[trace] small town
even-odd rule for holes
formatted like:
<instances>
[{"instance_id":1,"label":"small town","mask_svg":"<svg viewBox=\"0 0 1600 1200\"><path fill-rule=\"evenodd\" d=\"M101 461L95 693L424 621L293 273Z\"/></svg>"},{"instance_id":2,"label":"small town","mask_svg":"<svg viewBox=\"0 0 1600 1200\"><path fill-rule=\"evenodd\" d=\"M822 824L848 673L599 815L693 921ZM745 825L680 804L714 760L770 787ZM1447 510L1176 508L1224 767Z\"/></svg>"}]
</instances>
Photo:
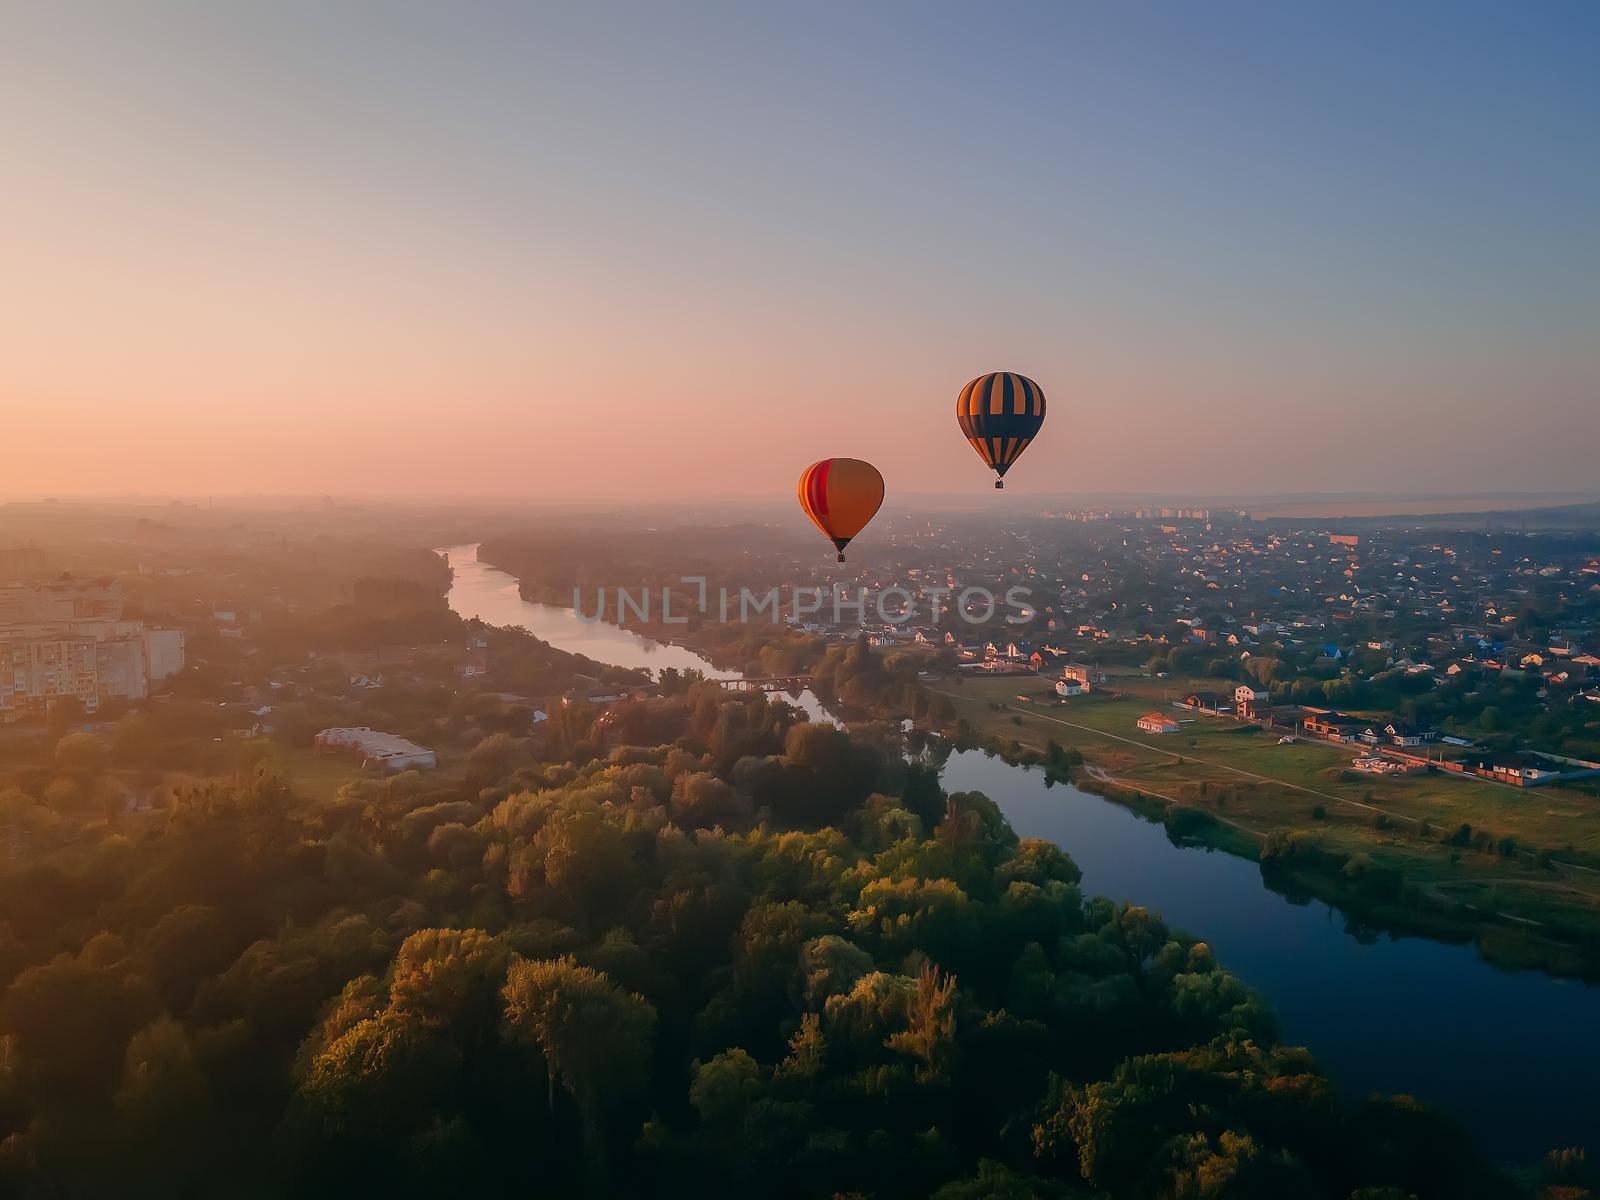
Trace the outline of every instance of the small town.
<instances>
[{"instance_id":1,"label":"small town","mask_svg":"<svg viewBox=\"0 0 1600 1200\"><path fill-rule=\"evenodd\" d=\"M1244 512L1153 508L1114 515L1048 513L1018 529L968 531L961 523L917 529L895 520L870 569L822 580L777 553L731 577L734 584L789 593L822 582L805 615L787 617L789 627L807 635L849 640L864 632L876 649L916 651L961 676L1041 675L1063 701L1103 690L1151 697L1162 714L1232 719L1299 736L1373 749L1395 765L1409 759L1521 787L1582 779L1600 769L1600 561L1591 538L1559 532L1429 530L1381 526L1351 534L1336 527L1250 520ZM1027 597L1020 610L996 608L995 596ZM694 612L693 589L685 588L678 610ZM656 633L680 632L657 622Z\"/></svg>"}]
</instances>

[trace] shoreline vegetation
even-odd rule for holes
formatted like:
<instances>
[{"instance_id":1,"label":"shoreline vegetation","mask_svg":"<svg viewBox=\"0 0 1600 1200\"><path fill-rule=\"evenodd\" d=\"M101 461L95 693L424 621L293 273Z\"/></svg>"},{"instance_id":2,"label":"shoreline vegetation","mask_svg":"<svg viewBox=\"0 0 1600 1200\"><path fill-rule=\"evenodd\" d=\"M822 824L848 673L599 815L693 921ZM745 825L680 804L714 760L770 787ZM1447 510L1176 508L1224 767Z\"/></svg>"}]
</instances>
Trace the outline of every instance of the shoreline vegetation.
<instances>
[{"instance_id":1,"label":"shoreline vegetation","mask_svg":"<svg viewBox=\"0 0 1600 1200\"><path fill-rule=\"evenodd\" d=\"M1600 916L1587 895L1579 906L1548 901L1551 852L1522 847L1515 837L1384 814L1380 806L1351 801L1379 836L1373 845L1324 844L1329 829L1351 823L1329 815L1343 797L1307 805L1306 820L1261 830L1227 810L1238 790L1271 791L1271 782L1237 788L1185 785L1188 796L1125 776L1128 762L1083 728L1050 729L1048 714L995 699L1041 683L1035 678L921 681L915 672L862 672L859 653L839 686L842 644L773 624L724 625L694 621L682 626L652 619L620 626L639 635L696 652L732 674L815 674L813 688L826 701L841 705L846 719L911 719L920 731L947 737L957 749L980 749L1016 766L1044 769L1049 777L1101 797L1165 827L1173 842L1206 847L1260 863L1264 885L1292 902L1315 898L1339 910L1354 929L1474 944L1486 962L1505 969L1530 969L1592 983L1600 981ZM572 609L572 590L524 583L511 554L497 562L480 548L479 559L515 577L524 600ZM1486 857L1519 891L1513 906L1506 901L1507 883L1480 884L1459 866L1464 855ZM860 647L881 663L898 657L937 671L934 655L891 650L882 654ZM1188 766L1182 750L1146 749ZM1514 871L1506 861L1531 859L1533 871ZM1406 836L1400 825L1409 821L1427 836ZM1452 781L1453 786L1493 787L1468 781Z\"/></svg>"},{"instance_id":2,"label":"shoreline vegetation","mask_svg":"<svg viewBox=\"0 0 1600 1200\"><path fill-rule=\"evenodd\" d=\"M32 764L0 790L6 822L31 832L29 856L0 870L6 988L0 998L0 1192L28 1196L621 1195L668 1198L742 1196L1056 1200L1301 1197L1311 1200L1545 1200L1588 1195L1594 1175L1576 1146L1497 1165L1462 1124L1401 1094L1344 1098L1305 1049L1284 1044L1269 1005L1193 937L1142 906L1086 895L1071 856L1052 842L1019 837L997 804L977 791L946 790L934 763L907 756L900 723L866 718L843 730L681 672L664 672L653 694L610 707L554 703L535 731L529 703L588 686L593 662L516 631L489 629L428 608L335 625L308 615L248 648L216 638L217 668L275 682L272 728L228 738L208 676L99 739L66 723L13 736ZM841 711L958 724L957 705L923 686L918 658L814 639L746 645L729 629L722 659L794 657ZM368 725L427 740L437 765L394 773L316 754L315 733L332 725ZM167 802L131 812L96 805L109 773L142 766L161 777ZM413 645L381 684L353 682L349 664L444 623L448 641ZM1062 779L1079 769L1078 752L1058 745L1039 756ZM464 671L469 633L487 637L486 670ZM1007 755L1038 753L971 730ZM300 629L334 640L308 655ZM232 765L198 771L220 745ZM55 795L70 780L82 802Z\"/></svg>"},{"instance_id":3,"label":"shoreline vegetation","mask_svg":"<svg viewBox=\"0 0 1600 1200\"><path fill-rule=\"evenodd\" d=\"M1535 916L1507 913L1451 898L1450 888L1478 888L1471 876L1449 879L1459 871L1462 850L1486 858L1488 872L1506 861L1494 838L1437 825L1438 843L1401 835L1394 817L1378 812L1368 825L1350 822L1364 836L1368 827L1381 836L1378 852L1325 845L1320 836L1330 827L1329 804L1312 804L1306 822L1295 828L1257 829L1229 814L1241 806L1219 790L1181 797L1109 775L1090 760L1073 771L1068 782L1164 826L1173 842L1205 847L1258 862L1264 885L1293 902L1315 898L1337 909L1354 929L1426 937L1457 944L1473 943L1486 962L1504 969L1530 969L1593 983L1600 980L1600 951L1592 922L1570 918L1571 908L1533 909ZM1050 756L1020 739L1041 736L1038 729L976 718L971 723L977 737L964 742L958 732L956 745L973 745L1019 766L1046 766ZM1180 751L1171 756L1180 767L1186 763ZM1256 791L1270 793L1273 785L1263 783Z\"/></svg>"},{"instance_id":4,"label":"shoreline vegetation","mask_svg":"<svg viewBox=\"0 0 1600 1200\"><path fill-rule=\"evenodd\" d=\"M1019 838L986 796L941 789L935 770L905 758L891 729L845 731L804 721L799 712L682 676L614 717L576 704L538 740L489 733L468 706L446 716L452 753L436 771L350 777L329 800L305 796L270 753L177 798L162 829L75 845L55 888L94 887L63 931L57 905L25 902L27 880L11 881L20 969L0 1009L9 1044L4 1097L17 1129L0 1150L0 1178L22 1195L497 1195L792 1196L1170 1200L1170 1196L1549 1200L1553 1184L1587 1177L1583 1152L1571 1148L1514 1171L1488 1162L1461 1125L1400 1095L1343 1102L1306 1050L1282 1044L1263 1000L1215 961L1208 946L1141 907L1083 895L1073 860L1053 843Z\"/></svg>"}]
</instances>

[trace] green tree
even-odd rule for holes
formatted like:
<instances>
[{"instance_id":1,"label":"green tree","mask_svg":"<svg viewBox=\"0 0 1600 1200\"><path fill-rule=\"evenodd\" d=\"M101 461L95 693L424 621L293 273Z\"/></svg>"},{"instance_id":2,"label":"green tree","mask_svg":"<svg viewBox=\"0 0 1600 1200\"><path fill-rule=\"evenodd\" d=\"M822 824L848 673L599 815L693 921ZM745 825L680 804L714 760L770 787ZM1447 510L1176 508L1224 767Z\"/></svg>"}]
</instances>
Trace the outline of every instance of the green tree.
<instances>
[{"instance_id":1,"label":"green tree","mask_svg":"<svg viewBox=\"0 0 1600 1200\"><path fill-rule=\"evenodd\" d=\"M128 1046L119 1086L114 1097L120 1138L139 1171L127 1184L135 1186L139 1194L166 1196L193 1192L207 1179L218 1152L219 1123L212 1093L192 1042L185 1028L170 1017L162 1017L134 1035Z\"/></svg>"},{"instance_id":2,"label":"green tree","mask_svg":"<svg viewBox=\"0 0 1600 1200\"><path fill-rule=\"evenodd\" d=\"M106 1097L122 1068L125 1048L131 1035L154 1016L159 1006L145 981L63 955L44 965L33 967L20 974L0 1000L0 1032L13 1036L23 1079L39 1095L63 1102L89 1106Z\"/></svg>"},{"instance_id":3,"label":"green tree","mask_svg":"<svg viewBox=\"0 0 1600 1200\"><path fill-rule=\"evenodd\" d=\"M726 825L745 814L744 805L734 788L712 774L703 772L681 774L674 782L669 810L674 820L690 828L707 828L718 825Z\"/></svg>"},{"instance_id":4,"label":"green tree","mask_svg":"<svg viewBox=\"0 0 1600 1200\"><path fill-rule=\"evenodd\" d=\"M57 741L54 751L54 760L59 767L91 777L97 775L104 769L106 758L105 748L96 735L86 732L69 733Z\"/></svg>"},{"instance_id":5,"label":"green tree","mask_svg":"<svg viewBox=\"0 0 1600 1200\"><path fill-rule=\"evenodd\" d=\"M601 1166L604 1147L602 1120L606 1110L621 1105L643 1090L646 1083L656 1010L639 995L618 989L604 973L577 964L570 956L558 960L520 961L511 966L504 989L506 1027L512 1034L535 1042L544 1056L552 1090L558 1078L577 1104L592 1165Z\"/></svg>"},{"instance_id":6,"label":"green tree","mask_svg":"<svg viewBox=\"0 0 1600 1200\"><path fill-rule=\"evenodd\" d=\"M886 1042L890 1048L918 1060L917 1077L923 1083L946 1082L949 1078L956 1048L955 977L947 975L942 977L938 967L926 963L918 974L915 987L907 1001L906 1028L891 1035Z\"/></svg>"},{"instance_id":7,"label":"green tree","mask_svg":"<svg viewBox=\"0 0 1600 1200\"><path fill-rule=\"evenodd\" d=\"M704 1122L711 1125L731 1126L741 1121L745 1110L762 1092L764 1073L758 1063L742 1048L734 1047L703 1063L696 1061L693 1066L689 1095L690 1101Z\"/></svg>"},{"instance_id":8,"label":"green tree","mask_svg":"<svg viewBox=\"0 0 1600 1200\"><path fill-rule=\"evenodd\" d=\"M296 1095L299 1108L316 1135L341 1152L363 1146L395 1144L408 1131L425 1128L439 1107L456 1091L460 1065L459 1053L438 1030L411 1014L391 1009L357 1022L316 1056Z\"/></svg>"},{"instance_id":9,"label":"green tree","mask_svg":"<svg viewBox=\"0 0 1600 1200\"><path fill-rule=\"evenodd\" d=\"M396 954L390 984L391 1005L396 1011L455 1026L475 1040L490 1031L498 1019L500 992L513 957L507 945L483 930L425 929L408 936Z\"/></svg>"}]
</instances>

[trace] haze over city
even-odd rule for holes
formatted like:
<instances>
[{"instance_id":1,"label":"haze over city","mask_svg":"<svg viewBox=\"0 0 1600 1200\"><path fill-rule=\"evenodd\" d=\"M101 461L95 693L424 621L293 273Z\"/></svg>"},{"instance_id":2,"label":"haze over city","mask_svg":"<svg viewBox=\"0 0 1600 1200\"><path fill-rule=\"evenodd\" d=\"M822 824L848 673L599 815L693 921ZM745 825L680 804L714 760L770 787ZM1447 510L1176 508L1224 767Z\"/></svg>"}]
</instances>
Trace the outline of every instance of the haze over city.
<instances>
[{"instance_id":1,"label":"haze over city","mask_svg":"<svg viewBox=\"0 0 1600 1200\"><path fill-rule=\"evenodd\" d=\"M0 497L242 492L638 500L788 495L801 466L823 455L858 454L880 466L893 496L987 487L950 414L956 392L974 375L1002 367L1025 372L1048 392L1051 424L1006 483L1024 493L1579 492L1594 488L1600 301L1597 14L1591 5L1102 6L850 6L200 5L9 5L0 57L0 401L8 453Z\"/></svg>"},{"instance_id":2,"label":"haze over city","mask_svg":"<svg viewBox=\"0 0 1600 1200\"><path fill-rule=\"evenodd\" d=\"M1593 0L734 3L730 0L0 0L0 1199L515 1200L1600 1200L1600 221L1600 9Z\"/></svg>"}]
</instances>

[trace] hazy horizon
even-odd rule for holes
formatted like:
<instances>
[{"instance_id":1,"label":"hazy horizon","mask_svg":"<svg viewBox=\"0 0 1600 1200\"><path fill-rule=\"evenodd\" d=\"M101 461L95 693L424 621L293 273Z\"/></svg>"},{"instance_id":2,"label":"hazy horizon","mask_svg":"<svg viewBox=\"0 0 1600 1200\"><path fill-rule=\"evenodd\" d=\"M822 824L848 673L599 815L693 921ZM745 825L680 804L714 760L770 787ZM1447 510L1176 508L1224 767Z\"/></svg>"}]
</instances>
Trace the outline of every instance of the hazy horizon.
<instances>
[{"instance_id":1,"label":"hazy horizon","mask_svg":"<svg viewBox=\"0 0 1600 1200\"><path fill-rule=\"evenodd\" d=\"M1243 509L1258 518L1308 518L1321 519L1426 516L1600 507L1600 487L1582 491L1538 492L1311 492L1247 493L1031 492L1023 509L996 509L990 490L897 493L885 497L885 515L987 513L1000 517L1041 512L1152 507ZM610 505L595 499L555 500L533 496L503 496L305 493L181 494L164 493L0 496L0 509L61 508L208 511L231 514L261 510L309 511L315 509L452 511L513 516L521 512L531 517L571 513L586 517L664 511L681 523L705 519L798 520L790 498L769 493L619 501Z\"/></svg>"},{"instance_id":2,"label":"hazy horizon","mask_svg":"<svg viewBox=\"0 0 1600 1200\"><path fill-rule=\"evenodd\" d=\"M1600 11L1589 5L1353 4L1334 11L1245 4L1136 10L1067 5L703 7L349 4L248 6L87 4L12 8L0 60L8 152L0 162L0 413L9 453L0 496L320 494L570 504L790 499L801 468L828 454L873 460L895 499L924 495L1036 505L1053 496L1359 495L1593 496L1600 428L1599 120ZM951 411L963 383L996 368L1030 374L1050 400L1044 431L995 498Z\"/></svg>"}]
</instances>

